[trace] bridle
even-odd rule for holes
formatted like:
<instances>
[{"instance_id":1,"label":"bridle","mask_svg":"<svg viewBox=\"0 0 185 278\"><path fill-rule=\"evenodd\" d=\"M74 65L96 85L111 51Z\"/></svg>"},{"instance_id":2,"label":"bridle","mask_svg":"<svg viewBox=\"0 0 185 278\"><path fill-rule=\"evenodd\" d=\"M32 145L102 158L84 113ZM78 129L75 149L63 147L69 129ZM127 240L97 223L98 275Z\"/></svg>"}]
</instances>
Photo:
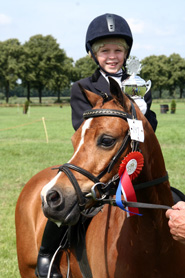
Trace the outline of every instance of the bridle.
<instances>
[{"instance_id":1,"label":"bridle","mask_svg":"<svg viewBox=\"0 0 185 278\"><path fill-rule=\"evenodd\" d=\"M75 190L77 195L79 206L81 214L90 217L94 216L94 213L87 213L85 209L88 200L90 196L95 202L95 207L101 208L101 206L107 203L109 204L116 205L115 200L111 196L115 195L116 186L119 180L119 177L117 173L110 181L109 180L106 184L101 182L100 180L106 173L110 173L116 163L125 150L129 142L131 142L132 151L138 150L139 142L131 139L129 129L119 149L107 166L98 176L95 176L86 170L78 166L68 163L64 164L57 168L52 168L63 172L67 175ZM84 119L106 116L123 118L122 119L126 121L129 119L137 119L136 112L135 108L131 100L131 114L123 111L112 109L94 109L85 111L83 115ZM81 190L77 180L71 170L73 170L85 176L90 180L94 182L94 184L91 189L91 192L84 195ZM128 207L148 208L167 209L171 207L161 205L129 202L123 200L123 204L125 207L130 206ZM163 182L169 179L167 173L165 176L157 179L140 184L137 184L135 188L136 190L146 188Z\"/></svg>"}]
</instances>

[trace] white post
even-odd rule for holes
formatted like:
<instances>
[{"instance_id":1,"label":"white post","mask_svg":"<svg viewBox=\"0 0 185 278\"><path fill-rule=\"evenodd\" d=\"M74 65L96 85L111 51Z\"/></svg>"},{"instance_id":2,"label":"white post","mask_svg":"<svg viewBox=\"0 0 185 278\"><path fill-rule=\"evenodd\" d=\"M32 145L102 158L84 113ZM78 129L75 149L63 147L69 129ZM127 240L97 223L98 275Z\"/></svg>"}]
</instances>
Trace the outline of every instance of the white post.
<instances>
[{"instance_id":1,"label":"white post","mask_svg":"<svg viewBox=\"0 0 185 278\"><path fill-rule=\"evenodd\" d=\"M43 116L42 119L44 127L46 138L46 143L48 143L48 136L45 122L45 118Z\"/></svg>"}]
</instances>

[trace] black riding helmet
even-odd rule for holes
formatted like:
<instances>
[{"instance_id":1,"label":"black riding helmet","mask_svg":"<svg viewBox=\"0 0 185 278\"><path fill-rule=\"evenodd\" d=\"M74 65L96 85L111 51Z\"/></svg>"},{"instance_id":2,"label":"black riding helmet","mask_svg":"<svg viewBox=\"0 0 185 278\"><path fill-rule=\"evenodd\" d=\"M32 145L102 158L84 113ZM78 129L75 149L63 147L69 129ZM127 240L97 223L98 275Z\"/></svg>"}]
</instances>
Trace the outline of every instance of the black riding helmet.
<instances>
[{"instance_id":1,"label":"black riding helmet","mask_svg":"<svg viewBox=\"0 0 185 278\"><path fill-rule=\"evenodd\" d=\"M120 16L113 14L105 14L95 18L90 24L87 30L86 36L86 40L85 44L86 50L88 53L90 51L93 58L98 65L100 65L99 64L92 50L92 44L96 41L103 38L112 37L119 37L125 39L129 47L127 58L128 58L130 53L133 41L133 39L131 31L129 26L125 19Z\"/></svg>"}]
</instances>

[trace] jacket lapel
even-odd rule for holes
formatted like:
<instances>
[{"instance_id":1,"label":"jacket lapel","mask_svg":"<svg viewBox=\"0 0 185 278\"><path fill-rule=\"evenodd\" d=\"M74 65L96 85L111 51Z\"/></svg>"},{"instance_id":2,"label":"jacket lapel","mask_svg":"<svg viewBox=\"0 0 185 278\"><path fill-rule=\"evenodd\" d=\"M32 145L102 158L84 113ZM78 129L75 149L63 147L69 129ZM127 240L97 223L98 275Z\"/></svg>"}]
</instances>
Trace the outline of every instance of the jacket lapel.
<instances>
[{"instance_id":1,"label":"jacket lapel","mask_svg":"<svg viewBox=\"0 0 185 278\"><path fill-rule=\"evenodd\" d=\"M109 94L110 92L109 83L107 81L102 75L99 71L98 68L93 75L92 74L91 80L94 87L97 91L101 92L105 92Z\"/></svg>"}]
</instances>

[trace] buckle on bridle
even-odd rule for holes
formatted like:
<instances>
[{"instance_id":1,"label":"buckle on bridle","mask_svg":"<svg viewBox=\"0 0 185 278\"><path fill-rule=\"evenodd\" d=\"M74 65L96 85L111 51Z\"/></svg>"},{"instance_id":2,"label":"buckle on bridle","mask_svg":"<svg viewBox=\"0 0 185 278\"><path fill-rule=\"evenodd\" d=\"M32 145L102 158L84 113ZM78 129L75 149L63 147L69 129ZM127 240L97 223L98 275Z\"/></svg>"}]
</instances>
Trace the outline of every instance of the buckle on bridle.
<instances>
[{"instance_id":1,"label":"buckle on bridle","mask_svg":"<svg viewBox=\"0 0 185 278\"><path fill-rule=\"evenodd\" d=\"M106 184L102 183L103 182L100 182L96 183L92 186L91 191L90 193L86 194L86 197L90 197L94 199L92 200L99 201L100 201L106 198L106 194L103 193L102 188L106 187ZM97 192L100 196L97 197Z\"/></svg>"}]
</instances>

